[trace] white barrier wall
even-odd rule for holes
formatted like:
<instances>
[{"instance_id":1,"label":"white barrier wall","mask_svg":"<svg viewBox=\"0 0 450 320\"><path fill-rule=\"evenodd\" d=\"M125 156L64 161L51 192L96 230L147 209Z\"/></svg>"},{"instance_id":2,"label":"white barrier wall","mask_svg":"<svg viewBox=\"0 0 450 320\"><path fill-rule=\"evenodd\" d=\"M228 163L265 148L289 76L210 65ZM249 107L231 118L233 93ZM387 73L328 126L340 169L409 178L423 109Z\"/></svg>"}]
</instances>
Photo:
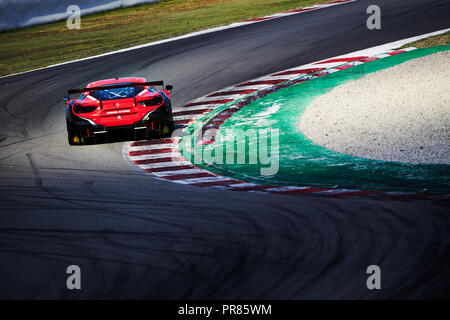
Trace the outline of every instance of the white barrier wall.
<instances>
[{"instance_id":1,"label":"white barrier wall","mask_svg":"<svg viewBox=\"0 0 450 320\"><path fill-rule=\"evenodd\" d=\"M132 6L138 4L156 2L161 0L0 0L0 30L8 30L65 19L67 18L67 8L71 5L78 5L81 9L81 14L86 14L118 8L122 6Z\"/></svg>"}]
</instances>

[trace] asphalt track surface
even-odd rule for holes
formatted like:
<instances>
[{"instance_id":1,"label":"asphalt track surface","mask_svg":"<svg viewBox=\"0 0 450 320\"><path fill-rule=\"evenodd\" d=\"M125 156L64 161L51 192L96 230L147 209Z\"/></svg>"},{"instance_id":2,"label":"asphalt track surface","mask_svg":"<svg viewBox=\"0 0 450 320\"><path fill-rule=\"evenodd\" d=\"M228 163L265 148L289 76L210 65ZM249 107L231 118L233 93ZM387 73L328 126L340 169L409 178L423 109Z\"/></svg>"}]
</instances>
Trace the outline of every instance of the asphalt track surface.
<instances>
[{"instance_id":1,"label":"asphalt track surface","mask_svg":"<svg viewBox=\"0 0 450 320\"><path fill-rule=\"evenodd\" d=\"M163 79L176 87L173 96L175 108L205 94L239 82L325 58L449 27L450 1L444 0L376 1L382 10L382 31L366 30L366 9L373 1L362 1L259 23L155 46L0 79L0 298L285 298L411 298L450 297L450 214L447 205L415 201L381 201L365 199L333 199L208 190L156 180L125 162L121 155L123 142L91 146L71 147L67 144L63 106L59 101L68 88L79 87L91 81L116 76L143 76L153 80ZM80 265L82 272L82 291L66 290L66 267L72 264ZM370 291L366 288L366 267L372 264L380 265L382 272L382 290Z\"/></svg>"}]
</instances>

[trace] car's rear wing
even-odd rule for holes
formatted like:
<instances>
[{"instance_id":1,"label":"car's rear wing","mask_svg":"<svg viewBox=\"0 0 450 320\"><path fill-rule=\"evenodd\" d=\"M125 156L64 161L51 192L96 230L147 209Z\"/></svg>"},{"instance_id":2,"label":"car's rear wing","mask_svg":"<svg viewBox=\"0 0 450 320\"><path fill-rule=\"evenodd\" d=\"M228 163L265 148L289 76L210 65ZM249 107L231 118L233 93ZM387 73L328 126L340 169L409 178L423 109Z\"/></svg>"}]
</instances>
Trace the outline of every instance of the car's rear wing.
<instances>
[{"instance_id":1,"label":"car's rear wing","mask_svg":"<svg viewBox=\"0 0 450 320\"><path fill-rule=\"evenodd\" d=\"M132 83L113 85L111 85L96 87L85 88L73 89L68 90L68 94L74 94L86 92L90 91L103 90L131 87L144 86L162 86L164 89L164 82L162 81L154 81L152 82ZM172 86L168 85L166 89L167 90L171 90Z\"/></svg>"}]
</instances>

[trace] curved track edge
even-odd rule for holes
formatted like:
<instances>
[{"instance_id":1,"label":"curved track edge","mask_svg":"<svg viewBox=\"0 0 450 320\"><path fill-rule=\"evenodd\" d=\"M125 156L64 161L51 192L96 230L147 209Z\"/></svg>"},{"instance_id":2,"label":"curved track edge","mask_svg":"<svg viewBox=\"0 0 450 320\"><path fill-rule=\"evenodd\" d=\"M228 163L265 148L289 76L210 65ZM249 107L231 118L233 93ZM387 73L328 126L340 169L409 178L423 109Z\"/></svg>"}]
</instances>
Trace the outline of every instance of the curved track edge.
<instances>
[{"instance_id":1,"label":"curved track edge","mask_svg":"<svg viewBox=\"0 0 450 320\"><path fill-rule=\"evenodd\" d=\"M200 131L204 132L208 130L217 132L221 125L236 112L250 103L283 88L310 80L372 61L414 50L416 48L408 48L400 50L390 50L376 53L372 47L358 52L319 61L274 73L267 76L244 82L201 97L183 106L173 113L176 130L172 137L145 141L128 142L124 144L123 155L126 160L135 165L154 177L176 183L205 188L213 188L227 190L298 195L307 194L317 196L346 198L351 197L367 197L383 200L414 199L438 201L450 199L450 194L439 194L350 189L328 188L322 188L311 186L270 186L240 180L212 172L193 163L182 155L179 145L183 135L196 135L198 131L187 133L188 129L200 123ZM214 133L197 137L193 137L198 145L214 143L215 137ZM204 118L212 114L210 118L201 123Z\"/></svg>"}]
</instances>

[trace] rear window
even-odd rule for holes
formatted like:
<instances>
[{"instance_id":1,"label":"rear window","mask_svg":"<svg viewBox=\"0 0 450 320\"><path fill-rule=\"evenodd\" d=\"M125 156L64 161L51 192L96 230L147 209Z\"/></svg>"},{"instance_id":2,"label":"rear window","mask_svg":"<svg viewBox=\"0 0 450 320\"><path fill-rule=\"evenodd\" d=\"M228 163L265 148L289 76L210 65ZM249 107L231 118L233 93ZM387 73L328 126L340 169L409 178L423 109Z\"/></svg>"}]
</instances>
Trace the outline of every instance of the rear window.
<instances>
[{"instance_id":1,"label":"rear window","mask_svg":"<svg viewBox=\"0 0 450 320\"><path fill-rule=\"evenodd\" d=\"M92 91L91 90L90 95L97 99L102 101L109 100L129 98L133 98L134 97L142 91L144 90L144 87L140 86L135 87L133 86L134 87L129 87L110 89ZM120 83L122 84L117 84L118 85L127 84L129 83ZM108 85L104 85L107 86L115 85L115 84L110 84Z\"/></svg>"}]
</instances>

